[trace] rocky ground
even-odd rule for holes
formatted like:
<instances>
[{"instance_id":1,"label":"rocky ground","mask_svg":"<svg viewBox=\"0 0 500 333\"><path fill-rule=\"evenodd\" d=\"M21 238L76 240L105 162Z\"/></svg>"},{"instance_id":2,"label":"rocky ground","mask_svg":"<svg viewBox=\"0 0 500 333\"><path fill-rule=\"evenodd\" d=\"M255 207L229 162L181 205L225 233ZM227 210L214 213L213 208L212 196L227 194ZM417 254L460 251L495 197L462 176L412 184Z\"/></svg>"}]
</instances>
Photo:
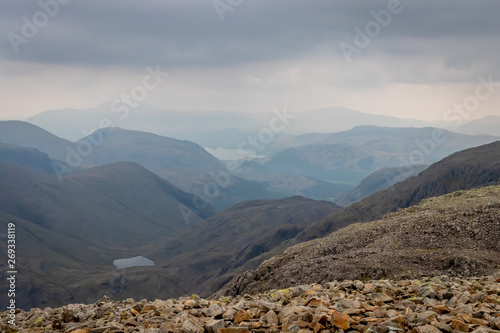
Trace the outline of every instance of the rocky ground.
<instances>
[{"instance_id":1,"label":"rocky ground","mask_svg":"<svg viewBox=\"0 0 500 333\"><path fill-rule=\"evenodd\" d=\"M388 214L378 221L352 224L325 237L293 246L285 250L283 254L274 257L262 263L258 269L246 272L234 278L216 293L221 295L254 294L272 289L279 289L303 284L322 283L336 280L393 279L417 279L421 277L445 275L459 277L490 274L496 269L500 268L500 186L490 186L467 191L459 191L439 197L424 200L419 205Z\"/></svg>"},{"instance_id":2,"label":"rocky ground","mask_svg":"<svg viewBox=\"0 0 500 333\"><path fill-rule=\"evenodd\" d=\"M411 332L423 333L456 332L469 332L486 333L500 332L500 270L491 276L462 279L445 275L417 280L385 280L328 282L322 285L316 284L304 285L281 290L273 290L266 293L213 299L201 299L196 295L167 300L141 301L128 300L116 302L105 297L93 304L73 304L60 308L32 309L28 311L15 311L15 325L8 324L9 312L2 313L0 317L0 331L5 332L65 332L80 333L147 332L153 333L168 332L198 333L275 332Z\"/></svg>"}]
</instances>

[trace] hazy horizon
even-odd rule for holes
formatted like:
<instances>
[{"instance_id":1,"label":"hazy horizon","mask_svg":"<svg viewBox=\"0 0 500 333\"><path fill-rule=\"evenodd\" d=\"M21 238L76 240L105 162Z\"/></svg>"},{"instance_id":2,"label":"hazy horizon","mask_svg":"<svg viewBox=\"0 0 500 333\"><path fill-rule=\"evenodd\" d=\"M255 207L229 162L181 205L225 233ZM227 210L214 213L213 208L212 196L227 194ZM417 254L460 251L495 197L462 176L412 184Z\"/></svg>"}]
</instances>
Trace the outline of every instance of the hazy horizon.
<instances>
[{"instance_id":1,"label":"hazy horizon","mask_svg":"<svg viewBox=\"0 0 500 333\"><path fill-rule=\"evenodd\" d=\"M0 7L0 29L4 37L0 42L0 97L4 106L0 112L0 119L24 119L49 109L89 108L131 93L135 87L147 84L146 96L141 96L141 103L165 109L182 110L186 109L250 112L266 112L285 105L293 112L340 106L368 113L429 121L441 121L447 110L475 95L482 79L492 81L492 94L475 105L467 120L498 114L500 95L495 92L500 76L497 37L500 31L500 23L497 18L500 3L495 1L445 1L441 2L396 0L367 2L297 1L208 1L149 1L138 3L132 0L103 2L93 1L79 2L48 0L37 3L1 2ZM156 80L143 81L152 71L157 71Z\"/></svg>"}]
</instances>

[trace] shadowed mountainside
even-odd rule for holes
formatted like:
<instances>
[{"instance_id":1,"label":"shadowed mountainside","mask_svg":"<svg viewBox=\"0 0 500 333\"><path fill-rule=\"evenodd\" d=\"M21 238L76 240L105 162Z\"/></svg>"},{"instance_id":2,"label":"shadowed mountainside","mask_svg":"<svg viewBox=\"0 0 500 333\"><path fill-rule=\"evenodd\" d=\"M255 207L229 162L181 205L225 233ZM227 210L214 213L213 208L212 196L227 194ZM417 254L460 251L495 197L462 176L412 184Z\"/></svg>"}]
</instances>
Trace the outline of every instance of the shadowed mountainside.
<instances>
[{"instance_id":1,"label":"shadowed mountainside","mask_svg":"<svg viewBox=\"0 0 500 333\"><path fill-rule=\"evenodd\" d=\"M396 182L403 181L413 176L417 176L422 171L429 167L427 165L416 165L409 168L384 168L374 172L365 177L356 188L348 192L341 194L335 201L336 204L344 207L348 206L365 198L374 193L379 192L388 188Z\"/></svg>"},{"instance_id":2,"label":"shadowed mountainside","mask_svg":"<svg viewBox=\"0 0 500 333\"><path fill-rule=\"evenodd\" d=\"M23 121L0 121L0 143L23 147L34 148L47 154L52 159L60 161L65 161L67 153L67 147L75 147L74 143L56 136L41 128Z\"/></svg>"},{"instance_id":3,"label":"shadowed mountainside","mask_svg":"<svg viewBox=\"0 0 500 333\"><path fill-rule=\"evenodd\" d=\"M55 173L52 167L52 161L48 156L48 155L33 148L29 148L21 147L5 144L0 143L0 163L6 163L18 166L27 169L31 170L51 174Z\"/></svg>"},{"instance_id":4,"label":"shadowed mountainside","mask_svg":"<svg viewBox=\"0 0 500 333\"><path fill-rule=\"evenodd\" d=\"M478 187L500 184L500 140L493 143L455 153L432 165L417 176L396 184L386 190L371 195L361 201L348 206L341 212L332 214L320 222L307 228L296 237L298 241L305 241L325 236L352 223L367 222L377 219L388 213L417 204L423 199L453 192L459 190L466 190Z\"/></svg>"},{"instance_id":5,"label":"shadowed mountainside","mask_svg":"<svg viewBox=\"0 0 500 333\"><path fill-rule=\"evenodd\" d=\"M138 163L186 192L197 194L199 208L210 205L219 210L245 200L278 198L284 196L267 190L261 183L247 180L231 174L221 162L198 145L189 141L178 140L149 133L115 128L107 128L101 129L76 142L67 141L29 123L17 121L0 121L0 143L35 148L45 153L52 159L63 162L51 168L61 175L67 175L90 168L118 162L131 162ZM217 192L213 188L213 184L217 186Z\"/></svg>"},{"instance_id":6,"label":"shadowed mountainside","mask_svg":"<svg viewBox=\"0 0 500 333\"><path fill-rule=\"evenodd\" d=\"M268 290L313 283L322 283L335 280L354 280L387 278L396 279L438 275L467 276L486 274L500 268L500 185L466 191L458 191L444 196L427 199L415 206L386 215L383 219L374 222L354 224L333 233L323 238L296 245L286 250L282 255L276 256L265 262L256 271L248 271L235 278L218 293L230 295L262 292Z\"/></svg>"},{"instance_id":7,"label":"shadowed mountainside","mask_svg":"<svg viewBox=\"0 0 500 333\"><path fill-rule=\"evenodd\" d=\"M243 202L222 211L207 219L206 223L197 226L167 241L160 250L153 251L151 255L166 268L166 274L169 278L182 280L187 286L187 291L207 294L206 289L216 282L220 284L228 281L231 277L245 269L254 268L263 260L252 261L262 254L266 254L284 242L294 237L309 224L320 220L332 212L338 211L342 208L330 202L312 200L301 197L291 197L277 200L260 200ZM182 295L180 290L177 296Z\"/></svg>"}]
</instances>

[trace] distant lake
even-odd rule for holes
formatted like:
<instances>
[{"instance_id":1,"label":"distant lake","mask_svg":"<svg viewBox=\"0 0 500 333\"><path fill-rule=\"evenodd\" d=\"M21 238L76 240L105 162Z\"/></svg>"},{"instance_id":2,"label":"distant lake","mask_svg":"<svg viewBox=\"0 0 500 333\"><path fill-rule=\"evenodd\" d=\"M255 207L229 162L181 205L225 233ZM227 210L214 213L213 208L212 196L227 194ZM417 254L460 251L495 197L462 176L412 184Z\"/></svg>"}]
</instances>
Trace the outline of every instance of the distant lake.
<instances>
[{"instance_id":1,"label":"distant lake","mask_svg":"<svg viewBox=\"0 0 500 333\"><path fill-rule=\"evenodd\" d=\"M137 257L121 259L117 259L113 261L113 263L117 268L118 269L140 266L153 266L155 265L153 261L149 259L142 256L137 256Z\"/></svg>"},{"instance_id":2,"label":"distant lake","mask_svg":"<svg viewBox=\"0 0 500 333\"><path fill-rule=\"evenodd\" d=\"M204 147L205 150L217 158L223 160L244 160L242 159L249 160L261 157L265 157L265 155L256 155L249 151L245 151L240 149L215 148L215 149Z\"/></svg>"}]
</instances>

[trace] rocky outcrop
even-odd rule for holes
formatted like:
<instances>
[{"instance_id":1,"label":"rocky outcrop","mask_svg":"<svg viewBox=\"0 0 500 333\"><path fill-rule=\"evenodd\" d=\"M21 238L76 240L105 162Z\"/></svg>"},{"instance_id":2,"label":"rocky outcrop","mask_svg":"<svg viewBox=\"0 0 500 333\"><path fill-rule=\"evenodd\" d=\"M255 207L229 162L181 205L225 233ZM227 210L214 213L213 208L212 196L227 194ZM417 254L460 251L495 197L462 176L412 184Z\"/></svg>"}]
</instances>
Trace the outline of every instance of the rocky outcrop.
<instances>
[{"instance_id":1,"label":"rocky outcrop","mask_svg":"<svg viewBox=\"0 0 500 333\"><path fill-rule=\"evenodd\" d=\"M59 308L32 309L28 311L15 311L13 322L8 311L0 315L0 330L7 333L16 332L62 332L85 333L137 332L160 333L172 332L187 333L286 332L300 333L313 332L413 332L417 333L462 332L491 333L500 332L500 271L491 276L466 279L441 276L419 280L337 281L322 284L303 285L281 290L272 290L262 294L220 298L211 300L201 299L196 295L175 299L150 301L129 299L119 302L114 302L105 297L91 305L73 304Z\"/></svg>"},{"instance_id":2,"label":"rocky outcrop","mask_svg":"<svg viewBox=\"0 0 500 333\"><path fill-rule=\"evenodd\" d=\"M254 271L249 271L232 279L218 294L226 294L230 295L259 292L308 283L320 283L343 279L415 278L445 274L453 276L469 276L477 274L487 274L500 266L500 185L467 191L459 191L443 196L424 200L421 204L387 215L382 219L374 222L353 224L326 237L299 244L289 248L281 255L276 256L264 262Z\"/></svg>"}]
</instances>

